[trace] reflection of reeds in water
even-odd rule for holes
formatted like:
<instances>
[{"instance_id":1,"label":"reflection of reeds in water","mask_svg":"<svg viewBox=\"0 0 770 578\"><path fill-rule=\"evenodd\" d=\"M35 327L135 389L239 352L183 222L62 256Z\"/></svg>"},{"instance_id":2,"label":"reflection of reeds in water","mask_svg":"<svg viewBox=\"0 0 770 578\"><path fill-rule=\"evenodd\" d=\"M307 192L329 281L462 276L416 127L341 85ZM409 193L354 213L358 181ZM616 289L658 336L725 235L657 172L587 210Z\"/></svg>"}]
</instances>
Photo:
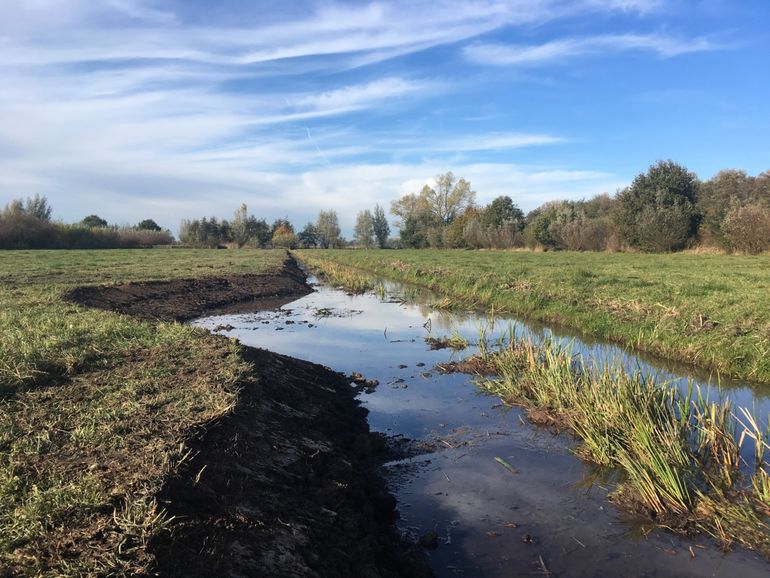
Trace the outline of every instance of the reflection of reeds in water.
<instances>
[{"instance_id":1,"label":"reflection of reeds in water","mask_svg":"<svg viewBox=\"0 0 770 578\"><path fill-rule=\"evenodd\" d=\"M770 511L770 477L764 452L768 445L770 431L761 429L750 411L741 408L741 420L735 416L728 400L712 401L691 386L686 392L638 373L629 373L619 364L598 368L587 368L581 359L566 348L547 342L536 345L529 341L512 341L492 352L480 346L487 341L483 328L479 338L480 354L492 362L499 377L482 381L483 386L508 401L528 408L534 420L571 430L582 442L576 451L580 457L605 468L612 468L618 472L619 483L612 495L614 501L625 508L647 516L662 526L682 532L703 531L721 540L724 545L738 543L770 556L770 528L765 517ZM746 464L741 457L741 446L754 441L754 464Z\"/></svg>"}]
</instances>

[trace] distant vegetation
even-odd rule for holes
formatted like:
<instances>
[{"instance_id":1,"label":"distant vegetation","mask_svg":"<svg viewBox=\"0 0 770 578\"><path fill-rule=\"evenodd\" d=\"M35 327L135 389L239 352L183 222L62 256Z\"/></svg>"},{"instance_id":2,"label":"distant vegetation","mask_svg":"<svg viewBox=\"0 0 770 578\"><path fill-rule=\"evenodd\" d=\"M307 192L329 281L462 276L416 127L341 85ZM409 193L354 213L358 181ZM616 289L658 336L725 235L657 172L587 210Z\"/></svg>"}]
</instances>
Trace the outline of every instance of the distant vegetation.
<instances>
[{"instance_id":1,"label":"distant vegetation","mask_svg":"<svg viewBox=\"0 0 770 578\"><path fill-rule=\"evenodd\" d=\"M68 224L51 220L52 209L46 197L37 195L25 200L19 199L11 201L0 213L0 249L88 249L149 247L157 245L170 245L173 241L173 237L169 231L163 231L152 219L147 219L134 226L110 226L107 221L96 215L89 215L77 224Z\"/></svg>"},{"instance_id":2,"label":"distant vegetation","mask_svg":"<svg viewBox=\"0 0 770 578\"><path fill-rule=\"evenodd\" d=\"M296 234L293 224L286 218L276 219L270 227L264 219L258 219L253 214L249 215L247 205L242 204L231 221L214 217L182 221L180 232L180 241L184 244L192 247L213 248L223 246L263 248L273 247L280 248L338 248L345 245L345 241L342 237L337 215L333 210L320 212L315 223L307 223L303 230Z\"/></svg>"},{"instance_id":3,"label":"distant vegetation","mask_svg":"<svg viewBox=\"0 0 770 578\"><path fill-rule=\"evenodd\" d=\"M400 246L407 248L523 248L553 250L601 251L638 250L646 252L668 252L689 248L702 247L756 254L770 249L770 170L752 178L743 171L725 170L704 183L684 167L671 161L660 161L634 179L631 185L612 196L605 193L588 200L547 202L525 216L509 196L496 197L489 205L479 207L474 203L475 194L467 180L456 178L451 172L436 176L436 190L426 185L419 193L407 194L392 203L391 213L399 219Z\"/></svg>"},{"instance_id":4,"label":"distant vegetation","mask_svg":"<svg viewBox=\"0 0 770 578\"><path fill-rule=\"evenodd\" d=\"M449 172L435 176L435 187L425 185L419 192L406 194L391 203L390 211L400 232L396 238L390 237L391 229L382 206L358 212L352 242L343 239L336 210L320 211L316 220L298 231L287 218L276 219L272 224L250 213L243 203L230 220L211 217L182 220L179 241L188 247L319 248L359 247L364 248L524 248L539 250L670 252L685 249L700 249L756 254L770 250L770 170L753 177L740 170L723 170L706 182L672 160L659 161L637 176L629 186L613 194L603 193L583 201L550 201L525 214L508 195L499 196L486 205L478 205L472 183ZM93 214L72 225L51 221L51 210L45 196L10 202L0 215L0 248L103 248L148 246L173 243L171 233L163 230L150 218L132 227L118 227Z\"/></svg>"},{"instance_id":5,"label":"distant vegetation","mask_svg":"<svg viewBox=\"0 0 770 578\"><path fill-rule=\"evenodd\" d=\"M478 205L472 183L449 172L435 176L435 188L425 185L419 192L407 194L391 202L390 211L399 230L398 238L389 237L391 229L382 206L360 211L356 217L353 240L349 242L342 237L336 211L320 211L316 223L309 223L298 233L287 219L277 219L272 226L248 213L244 204L230 221L214 217L182 221L180 242L193 247L233 246L303 248L436 248L499 249L524 248L539 250L668 252L701 248L709 250L755 254L770 250L770 170L752 178L743 171L725 170L705 182L681 165L669 160L658 162L636 176L631 185L615 194L602 193L588 200L570 201L549 201L525 215L510 196L501 195L486 205Z\"/></svg>"}]
</instances>

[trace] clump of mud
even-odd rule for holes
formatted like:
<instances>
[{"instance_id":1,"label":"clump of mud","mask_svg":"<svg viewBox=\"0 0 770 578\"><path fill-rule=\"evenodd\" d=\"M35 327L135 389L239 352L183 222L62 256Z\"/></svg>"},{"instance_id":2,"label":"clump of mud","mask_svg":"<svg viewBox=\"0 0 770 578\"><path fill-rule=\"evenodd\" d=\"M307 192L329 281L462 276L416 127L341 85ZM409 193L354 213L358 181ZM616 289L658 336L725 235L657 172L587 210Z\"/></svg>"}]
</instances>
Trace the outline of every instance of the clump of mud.
<instances>
[{"instance_id":1,"label":"clump of mud","mask_svg":"<svg viewBox=\"0 0 770 578\"><path fill-rule=\"evenodd\" d=\"M442 373L461 373L475 375L495 375L497 372L494 355L483 356L479 355L475 355L459 361L453 361L437 364L436 369Z\"/></svg>"}]
</instances>

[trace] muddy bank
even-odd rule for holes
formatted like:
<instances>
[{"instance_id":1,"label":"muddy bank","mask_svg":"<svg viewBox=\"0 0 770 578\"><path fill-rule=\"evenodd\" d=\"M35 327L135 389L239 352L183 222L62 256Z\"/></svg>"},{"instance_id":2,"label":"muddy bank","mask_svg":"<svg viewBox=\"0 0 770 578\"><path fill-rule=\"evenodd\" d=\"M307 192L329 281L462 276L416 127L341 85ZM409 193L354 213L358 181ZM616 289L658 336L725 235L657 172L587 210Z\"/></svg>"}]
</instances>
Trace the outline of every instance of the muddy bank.
<instances>
[{"instance_id":1,"label":"muddy bank","mask_svg":"<svg viewBox=\"0 0 770 578\"><path fill-rule=\"evenodd\" d=\"M366 423L366 410L358 405L348 379L321 366L257 349L245 349L245 357L255 365L254 382L243 389L236 410L191 445L196 455L166 486L160 498L171 515L178 517L172 533L151 545L161 576L330 576L383 577L431 575L418 552L408 552L400 542L392 522L397 518L395 499L386 491L375 460L377 442Z\"/></svg>"},{"instance_id":2,"label":"muddy bank","mask_svg":"<svg viewBox=\"0 0 770 578\"><path fill-rule=\"evenodd\" d=\"M312 292L294 258L287 257L282 270L274 274L243 274L223 276L129 283L121 285L103 285L78 287L65 294L65 298L80 305L131 315L144 320L173 321L186 321L203 315L225 312L267 310Z\"/></svg>"},{"instance_id":3,"label":"muddy bank","mask_svg":"<svg viewBox=\"0 0 770 578\"><path fill-rule=\"evenodd\" d=\"M157 499L174 521L146 546L154 576L242 576L415 577L432 576L419 549L404 543L393 524L398 516L395 499L389 494L379 472L382 461L391 457L384 452L381 438L370 433L365 411L356 399L350 379L327 368L260 349L243 347L240 354L254 367L249 380L243 384L234 410L186 442L192 456L170 475ZM208 313L270 309L312 292L296 262L289 257L279 273L83 287L70 291L66 298L83 305L131 315L147 320L182 321ZM208 335L204 341L226 339ZM177 382L167 387L185 387Z\"/></svg>"}]
</instances>

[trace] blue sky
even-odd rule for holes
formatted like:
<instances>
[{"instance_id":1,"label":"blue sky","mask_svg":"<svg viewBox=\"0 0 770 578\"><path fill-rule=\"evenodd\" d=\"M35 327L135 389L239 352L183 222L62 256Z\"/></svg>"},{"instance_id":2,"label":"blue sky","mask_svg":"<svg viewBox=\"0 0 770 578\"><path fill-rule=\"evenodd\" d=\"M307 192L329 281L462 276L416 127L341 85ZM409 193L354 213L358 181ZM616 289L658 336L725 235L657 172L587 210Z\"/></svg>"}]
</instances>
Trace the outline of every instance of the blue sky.
<instances>
[{"instance_id":1,"label":"blue sky","mask_svg":"<svg viewBox=\"0 0 770 578\"><path fill-rule=\"evenodd\" d=\"M417 190L447 169L470 180L481 204L506 193L525 211L557 197L575 199L618 190L659 158L672 158L707 179L722 168L739 168L754 174L770 169L770 76L768 72L770 3L763 0L622 0L398 1L386 2L198 0L0 0L0 202L37 193L48 195L57 218L73 222L92 212L119 224L152 218L175 231L182 217L230 217L241 202L267 221L286 215L299 227L325 209L335 209L348 235L357 212Z\"/></svg>"}]
</instances>

